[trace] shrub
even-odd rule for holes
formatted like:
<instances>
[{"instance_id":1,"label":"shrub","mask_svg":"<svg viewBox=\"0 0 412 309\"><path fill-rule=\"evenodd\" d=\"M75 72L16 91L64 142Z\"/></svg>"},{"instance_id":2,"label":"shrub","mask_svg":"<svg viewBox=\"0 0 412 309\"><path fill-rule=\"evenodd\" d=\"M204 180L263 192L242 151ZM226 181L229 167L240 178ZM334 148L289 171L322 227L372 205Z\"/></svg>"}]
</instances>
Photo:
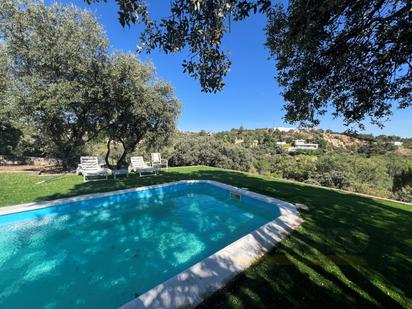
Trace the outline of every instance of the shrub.
<instances>
[{"instance_id":1,"label":"shrub","mask_svg":"<svg viewBox=\"0 0 412 309\"><path fill-rule=\"evenodd\" d=\"M203 165L244 171L248 171L251 169L253 162L253 158L249 151L243 147L226 143L213 137L203 136L196 138L191 138L179 139L174 146L170 159L171 166Z\"/></svg>"},{"instance_id":2,"label":"shrub","mask_svg":"<svg viewBox=\"0 0 412 309\"><path fill-rule=\"evenodd\" d=\"M310 176L316 169L315 163L316 159L315 157L311 157L303 155L299 155L295 156L280 156L280 159L277 165L277 167L280 171L282 178L291 179L299 181L304 181L310 178Z\"/></svg>"},{"instance_id":3,"label":"shrub","mask_svg":"<svg viewBox=\"0 0 412 309\"><path fill-rule=\"evenodd\" d=\"M412 163L409 163L403 171L395 176L393 182L393 191L396 197L401 200L411 202L412 200Z\"/></svg>"},{"instance_id":4,"label":"shrub","mask_svg":"<svg viewBox=\"0 0 412 309\"><path fill-rule=\"evenodd\" d=\"M267 158L262 158L256 162L256 169L259 174L266 174L270 173L271 169L271 163L269 159Z\"/></svg>"},{"instance_id":5,"label":"shrub","mask_svg":"<svg viewBox=\"0 0 412 309\"><path fill-rule=\"evenodd\" d=\"M337 188L342 189L344 189L348 187L350 183L348 178L345 172L339 171L331 171L327 172L319 173L317 172L311 175L309 180L313 182L314 183L324 186Z\"/></svg>"}]
</instances>

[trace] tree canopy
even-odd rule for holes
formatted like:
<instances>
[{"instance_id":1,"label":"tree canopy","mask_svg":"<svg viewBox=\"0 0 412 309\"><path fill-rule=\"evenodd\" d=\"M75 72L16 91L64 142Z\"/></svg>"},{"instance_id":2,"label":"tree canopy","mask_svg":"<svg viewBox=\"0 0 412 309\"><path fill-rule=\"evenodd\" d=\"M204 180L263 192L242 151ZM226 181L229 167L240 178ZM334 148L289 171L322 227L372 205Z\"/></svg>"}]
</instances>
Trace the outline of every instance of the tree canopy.
<instances>
[{"instance_id":1,"label":"tree canopy","mask_svg":"<svg viewBox=\"0 0 412 309\"><path fill-rule=\"evenodd\" d=\"M8 59L8 74L13 83L6 89L7 99L2 101L2 105L13 113L18 123L35 127L42 133L42 138L47 148L46 153L51 156L61 158L65 164L72 165L78 149L90 135L95 133L98 124L96 114L99 110L99 104L102 100L100 81L98 75L106 60L108 43L101 27L93 17L85 11L78 10L73 7L65 7L56 4L48 7L40 3L12 1L4 0L0 6L0 30L4 43L4 51Z\"/></svg>"},{"instance_id":2,"label":"tree canopy","mask_svg":"<svg viewBox=\"0 0 412 309\"><path fill-rule=\"evenodd\" d=\"M112 57L107 69L107 80L106 85L108 90L106 104L102 109L102 124L104 127L104 133L108 138L107 144L108 150L106 156L106 162L110 167L109 158L111 142L119 142L122 146L124 150L116 164L118 168L125 165L126 154L133 152L137 144L144 139L154 139L158 142L165 142L174 131L176 119L180 111L180 104L174 96L172 87L167 83L154 79L155 70L151 65L140 62L136 56L132 54L117 54Z\"/></svg>"},{"instance_id":3,"label":"tree canopy","mask_svg":"<svg viewBox=\"0 0 412 309\"><path fill-rule=\"evenodd\" d=\"M321 1L293 0L286 11L278 10L270 15L267 31L267 46L277 61L278 81L284 88L286 120L315 124L319 124L319 116L327 112L329 102L333 107L334 115L343 117L347 125L362 123L367 116L373 123L381 125L383 120L391 114L391 109L395 102L397 107L404 108L411 106L412 98L412 1L381 0L355 1L351 0Z\"/></svg>"},{"instance_id":4,"label":"tree canopy","mask_svg":"<svg viewBox=\"0 0 412 309\"><path fill-rule=\"evenodd\" d=\"M3 0L0 5L0 70L6 75L0 78L0 94L1 114L8 113L9 118L14 120L18 126L31 126L41 133L42 144L46 145L45 153L50 156L61 158L66 168L73 165L77 160L85 143L97 136L125 142L125 155L132 150L137 143L152 132L173 131L179 111L179 105L170 85L155 79L154 68L139 61L135 56L124 54L111 55L108 50L108 41L101 26L89 12L74 7L55 4L47 7L43 2Z\"/></svg>"},{"instance_id":5,"label":"tree canopy","mask_svg":"<svg viewBox=\"0 0 412 309\"><path fill-rule=\"evenodd\" d=\"M261 0L219 0L213 1L191 0L171 0L170 5L170 15L159 20L151 20L146 0L117 0L119 7L119 20L123 26L142 22L145 26L140 38L139 50L148 52L157 48L166 53L172 53L188 50L190 55L183 63L184 71L199 80L202 90L208 92L221 91L224 86L224 78L229 72L231 61L222 49L222 39L236 21L242 21L252 14L259 13L267 17L266 46L276 61L277 80L284 90L286 121L308 125L319 124L319 117L329 110L336 116L342 116L347 126L362 126L366 118L375 124L382 125L385 119L391 115L392 107L405 108L411 106L412 92L412 3L408 0L333 0L329 1L313 0L289 0L285 9L279 1ZM101 0L84 0L91 4Z\"/></svg>"}]
</instances>

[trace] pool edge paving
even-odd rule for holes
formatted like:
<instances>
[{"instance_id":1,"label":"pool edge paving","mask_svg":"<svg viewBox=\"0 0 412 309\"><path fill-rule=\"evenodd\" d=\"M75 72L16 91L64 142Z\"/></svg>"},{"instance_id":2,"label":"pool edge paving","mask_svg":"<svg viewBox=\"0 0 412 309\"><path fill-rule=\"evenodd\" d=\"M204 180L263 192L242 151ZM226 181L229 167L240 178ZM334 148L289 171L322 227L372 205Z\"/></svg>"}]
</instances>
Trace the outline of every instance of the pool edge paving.
<instances>
[{"instance_id":1,"label":"pool edge paving","mask_svg":"<svg viewBox=\"0 0 412 309\"><path fill-rule=\"evenodd\" d=\"M247 268L258 258L262 256L290 233L301 225L303 221L298 210L293 204L243 189L215 181L207 180L183 180L168 183L100 193L95 193L60 199L51 201L37 202L8 206L0 208L0 216L61 205L72 202L128 193L185 183L207 183L227 190L231 192L267 203L276 205L280 211L280 216L246 235L155 287L120 307L124 309L139 308L189 308L198 305L208 296L223 286L238 274Z\"/></svg>"}]
</instances>

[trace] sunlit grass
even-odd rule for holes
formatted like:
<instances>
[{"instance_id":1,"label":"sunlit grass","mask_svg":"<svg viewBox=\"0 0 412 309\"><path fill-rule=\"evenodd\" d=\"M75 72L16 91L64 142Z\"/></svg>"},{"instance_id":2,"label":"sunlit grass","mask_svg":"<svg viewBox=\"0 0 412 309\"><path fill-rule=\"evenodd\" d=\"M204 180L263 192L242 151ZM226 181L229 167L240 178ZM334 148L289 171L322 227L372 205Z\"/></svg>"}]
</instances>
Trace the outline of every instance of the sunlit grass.
<instances>
[{"instance_id":1,"label":"sunlit grass","mask_svg":"<svg viewBox=\"0 0 412 309\"><path fill-rule=\"evenodd\" d=\"M156 176L139 177L132 175L128 179L83 183L80 176L68 175L61 177L42 177L19 174L0 174L0 206L37 201L94 192L100 192L185 179L211 179L242 187L291 202L306 204L311 209L302 213L305 220L302 226L261 259L221 290L208 299L200 308L264 308L307 307L311 308L356 307L399 307L412 308L412 207L392 202L362 197L275 179L213 168L194 167L190 168L175 168Z\"/></svg>"}]
</instances>

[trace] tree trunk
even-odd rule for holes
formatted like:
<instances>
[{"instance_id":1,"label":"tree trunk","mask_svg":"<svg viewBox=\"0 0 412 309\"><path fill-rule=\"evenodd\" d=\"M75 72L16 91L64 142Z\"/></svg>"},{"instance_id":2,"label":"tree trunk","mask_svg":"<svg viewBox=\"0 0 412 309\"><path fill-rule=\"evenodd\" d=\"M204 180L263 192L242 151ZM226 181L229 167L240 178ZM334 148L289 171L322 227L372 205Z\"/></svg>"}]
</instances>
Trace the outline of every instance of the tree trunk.
<instances>
[{"instance_id":1,"label":"tree trunk","mask_svg":"<svg viewBox=\"0 0 412 309\"><path fill-rule=\"evenodd\" d=\"M64 171L69 171L76 167L76 162L78 162L77 152L70 147L65 147L59 151L59 154L57 154L57 158L61 160L61 166ZM53 157L56 158L56 156Z\"/></svg>"},{"instance_id":2,"label":"tree trunk","mask_svg":"<svg viewBox=\"0 0 412 309\"><path fill-rule=\"evenodd\" d=\"M107 151L105 157L105 161L108 168L112 169L116 168L117 169L123 168L122 167L127 165L125 161L126 156L128 152L126 148L126 146L123 140L120 138L112 139L114 138L109 138L108 142L107 143ZM113 140L118 140L122 144L123 150L122 154L118 160L117 161L115 165L111 165L109 162L109 158L111 150L111 144Z\"/></svg>"},{"instance_id":3,"label":"tree trunk","mask_svg":"<svg viewBox=\"0 0 412 309\"><path fill-rule=\"evenodd\" d=\"M107 143L107 151L105 157L105 162L107 166L109 169L113 169L113 168L109 162L110 150L110 145L112 141L112 140L110 137Z\"/></svg>"},{"instance_id":4,"label":"tree trunk","mask_svg":"<svg viewBox=\"0 0 412 309\"><path fill-rule=\"evenodd\" d=\"M119 170L122 166L123 161L125 164L126 163L125 160L127 154L127 150L125 144L123 140L119 138L119 140L122 144L123 148L123 152L117 163L117 167ZM125 166L127 164L123 165Z\"/></svg>"}]
</instances>

